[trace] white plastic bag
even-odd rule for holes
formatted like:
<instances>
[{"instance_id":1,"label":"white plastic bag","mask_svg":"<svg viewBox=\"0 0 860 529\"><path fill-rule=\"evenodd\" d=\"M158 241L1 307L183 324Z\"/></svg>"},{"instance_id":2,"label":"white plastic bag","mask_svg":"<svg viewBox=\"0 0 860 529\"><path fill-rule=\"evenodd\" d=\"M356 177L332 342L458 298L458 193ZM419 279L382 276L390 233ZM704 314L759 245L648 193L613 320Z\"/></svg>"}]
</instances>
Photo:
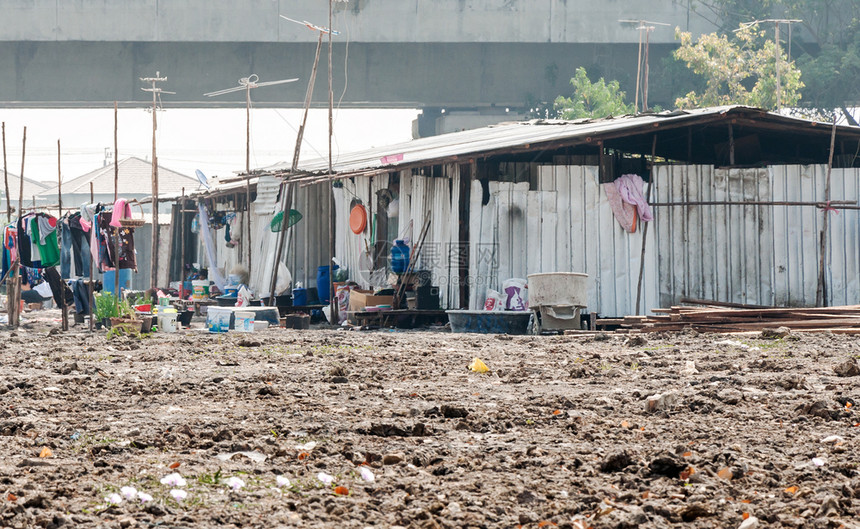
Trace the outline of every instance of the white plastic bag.
<instances>
[{"instance_id":1,"label":"white plastic bag","mask_svg":"<svg viewBox=\"0 0 860 529\"><path fill-rule=\"evenodd\" d=\"M348 285L341 285L336 288L336 297L338 308L338 323L342 324L346 321L349 304L349 298L352 287Z\"/></svg>"},{"instance_id":2,"label":"white plastic bag","mask_svg":"<svg viewBox=\"0 0 860 529\"><path fill-rule=\"evenodd\" d=\"M503 295L505 299L504 306L506 310L519 311L523 311L528 310L527 280L519 278L512 278L503 282Z\"/></svg>"},{"instance_id":3,"label":"white plastic bag","mask_svg":"<svg viewBox=\"0 0 860 529\"><path fill-rule=\"evenodd\" d=\"M251 301L252 295L249 289L243 285L239 289L237 295L237 302L235 306L240 307L247 307L251 305Z\"/></svg>"},{"instance_id":4,"label":"white plastic bag","mask_svg":"<svg viewBox=\"0 0 860 529\"><path fill-rule=\"evenodd\" d=\"M499 292L492 289L487 289L487 295L486 300L484 306L484 310L489 311L499 311L504 310L505 302L503 296Z\"/></svg>"}]
</instances>

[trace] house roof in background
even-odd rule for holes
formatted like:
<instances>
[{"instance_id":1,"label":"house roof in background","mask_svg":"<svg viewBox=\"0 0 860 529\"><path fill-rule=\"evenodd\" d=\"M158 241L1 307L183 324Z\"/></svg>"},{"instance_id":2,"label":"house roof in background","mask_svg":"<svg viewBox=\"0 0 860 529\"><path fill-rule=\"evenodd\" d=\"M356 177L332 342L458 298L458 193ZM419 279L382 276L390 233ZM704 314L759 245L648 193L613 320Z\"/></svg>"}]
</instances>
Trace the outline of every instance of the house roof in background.
<instances>
[{"instance_id":1,"label":"house roof in background","mask_svg":"<svg viewBox=\"0 0 860 529\"><path fill-rule=\"evenodd\" d=\"M23 197L25 205L32 203L32 198L35 194L39 200L38 195L49 187L47 184L24 177L23 180ZM16 205L19 196L21 180L19 176L10 172L8 173L9 191L12 198L13 205ZM0 193L5 199L5 184L0 181Z\"/></svg>"},{"instance_id":2,"label":"house roof in background","mask_svg":"<svg viewBox=\"0 0 860 529\"><path fill-rule=\"evenodd\" d=\"M119 161L118 168L118 192L119 196L138 195L151 195L151 182L152 166L150 162L136 157L130 157ZM93 182L93 194L114 194L114 164L110 164L70 180L63 182L62 189L63 195L82 194L90 194L89 183ZM158 165L158 182L159 194L181 193L183 186L187 190L195 190L199 184L198 179L171 170ZM59 187L55 185L41 192L42 196L57 196Z\"/></svg>"}]
</instances>

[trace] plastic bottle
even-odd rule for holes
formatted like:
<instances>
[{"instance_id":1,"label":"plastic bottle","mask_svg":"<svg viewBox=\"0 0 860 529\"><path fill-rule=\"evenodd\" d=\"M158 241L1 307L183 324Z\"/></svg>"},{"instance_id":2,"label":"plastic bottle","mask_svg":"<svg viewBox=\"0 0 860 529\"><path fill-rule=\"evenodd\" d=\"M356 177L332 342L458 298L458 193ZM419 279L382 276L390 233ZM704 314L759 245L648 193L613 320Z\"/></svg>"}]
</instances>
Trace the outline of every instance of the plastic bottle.
<instances>
[{"instance_id":1,"label":"plastic bottle","mask_svg":"<svg viewBox=\"0 0 860 529\"><path fill-rule=\"evenodd\" d=\"M405 273L409 265L409 260L410 250L403 240L395 240L395 244L391 249L391 267L393 273L400 274Z\"/></svg>"}]
</instances>

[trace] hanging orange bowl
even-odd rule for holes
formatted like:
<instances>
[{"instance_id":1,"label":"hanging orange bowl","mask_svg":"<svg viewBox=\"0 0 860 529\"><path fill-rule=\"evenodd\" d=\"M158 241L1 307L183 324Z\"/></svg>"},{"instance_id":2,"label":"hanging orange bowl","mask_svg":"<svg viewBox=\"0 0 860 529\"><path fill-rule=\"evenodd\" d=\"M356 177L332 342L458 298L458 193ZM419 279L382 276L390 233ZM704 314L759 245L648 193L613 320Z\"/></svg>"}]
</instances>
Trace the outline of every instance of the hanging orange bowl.
<instances>
[{"instance_id":1,"label":"hanging orange bowl","mask_svg":"<svg viewBox=\"0 0 860 529\"><path fill-rule=\"evenodd\" d=\"M367 221L367 213L365 208L362 204L357 204L352 209L350 214L349 223L351 230L356 234L363 233L366 227Z\"/></svg>"}]
</instances>

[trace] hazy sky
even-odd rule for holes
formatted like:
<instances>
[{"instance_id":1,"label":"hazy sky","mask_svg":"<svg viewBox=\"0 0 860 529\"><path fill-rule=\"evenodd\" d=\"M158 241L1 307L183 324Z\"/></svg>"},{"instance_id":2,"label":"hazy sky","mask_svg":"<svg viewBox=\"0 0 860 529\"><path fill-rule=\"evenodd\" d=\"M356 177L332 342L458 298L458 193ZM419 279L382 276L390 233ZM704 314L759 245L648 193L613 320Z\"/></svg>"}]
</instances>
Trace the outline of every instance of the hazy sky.
<instances>
[{"instance_id":1,"label":"hazy sky","mask_svg":"<svg viewBox=\"0 0 860 529\"><path fill-rule=\"evenodd\" d=\"M64 182L103 166L106 148L113 150L114 114L112 109L95 109L0 109L0 121L5 122L8 171L15 174L21 173L22 127L27 126L27 137L24 176L36 180L57 182L57 139L61 141L61 167ZM170 109L158 112L157 149L159 165L192 176L198 168L208 176L228 176L245 168L246 118L245 109ZM339 110L335 114L333 153L347 152L411 140L412 121L417 115L417 110ZM302 111L298 109L253 109L251 120L251 169L292 159ZM152 115L143 109L120 109L118 115L119 157L136 156L146 159L151 157ZM328 156L327 109L310 111L301 156L304 160Z\"/></svg>"}]
</instances>

